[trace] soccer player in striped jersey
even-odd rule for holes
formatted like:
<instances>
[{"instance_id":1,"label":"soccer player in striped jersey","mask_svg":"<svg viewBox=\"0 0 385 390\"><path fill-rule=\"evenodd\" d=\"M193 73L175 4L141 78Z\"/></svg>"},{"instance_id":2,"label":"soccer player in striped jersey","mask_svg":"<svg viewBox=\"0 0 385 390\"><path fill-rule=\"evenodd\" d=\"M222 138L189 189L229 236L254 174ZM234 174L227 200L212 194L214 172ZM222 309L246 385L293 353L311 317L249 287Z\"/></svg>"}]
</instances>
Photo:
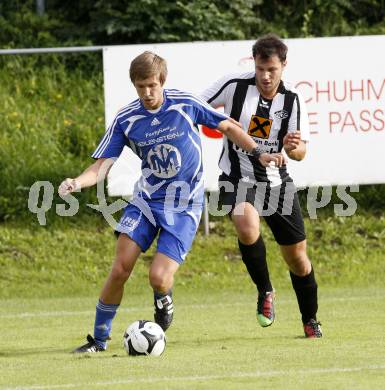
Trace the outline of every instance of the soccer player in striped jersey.
<instances>
[{"instance_id":1,"label":"soccer player in striped jersey","mask_svg":"<svg viewBox=\"0 0 385 390\"><path fill-rule=\"evenodd\" d=\"M102 290L96 308L94 336L88 335L86 344L73 351L78 353L105 351L110 336L112 322L122 298L125 283L129 277L140 254L149 248L157 236L157 249L149 270L149 280L154 292L154 320L165 330L169 327L173 318L173 307L172 290L175 273L185 259L197 230L202 210L204 190L202 178L202 150L197 124L201 124L218 129L237 145L253 154L255 159L266 165L272 162L280 166L285 162L281 153L274 154L262 153L253 139L225 115L218 112L205 102L192 94L173 89L163 89L167 73L166 61L152 52L144 52L133 60L130 66L130 77L136 89L139 98L120 110L106 132L92 156L96 161L75 179L68 178L59 186L59 193L64 195L79 189L91 186L104 179L114 161L118 158L125 146L129 147L142 161L141 167L142 175L135 187L133 199L125 209L116 230L118 236L115 261Z\"/></svg>"},{"instance_id":2,"label":"soccer player in striped jersey","mask_svg":"<svg viewBox=\"0 0 385 390\"><path fill-rule=\"evenodd\" d=\"M264 327L271 325L275 319L274 304L274 292L270 279L266 259L266 250L260 230L260 216L264 217L280 247L284 259L289 267L292 284L296 294L306 337L322 337L320 325L316 318L317 308L317 286L312 265L307 255L304 225L296 191L285 165L279 166L271 165L265 166L224 136L223 141L223 150L218 164L223 172L219 178L220 200L221 204L231 206L231 217L237 232L240 252L247 269L258 290L257 313L258 322ZM309 126L307 112L302 96L295 88L281 79L282 73L286 65L287 46L273 33L260 38L253 46L252 51L255 64L255 71L225 76L204 91L201 97L214 107L223 106L225 113L238 122L257 143L261 151L268 153L281 153L283 149L289 158L299 161L306 156L306 144L309 140ZM232 191L228 192L230 182Z\"/></svg>"}]
</instances>

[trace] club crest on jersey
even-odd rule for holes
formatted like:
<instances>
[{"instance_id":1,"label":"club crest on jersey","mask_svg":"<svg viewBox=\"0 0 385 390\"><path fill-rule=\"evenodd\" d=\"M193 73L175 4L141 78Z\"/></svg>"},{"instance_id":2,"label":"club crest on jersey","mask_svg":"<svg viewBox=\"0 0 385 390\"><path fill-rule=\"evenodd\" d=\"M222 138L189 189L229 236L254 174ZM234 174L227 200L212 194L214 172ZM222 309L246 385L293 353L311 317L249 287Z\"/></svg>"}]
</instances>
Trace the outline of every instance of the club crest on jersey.
<instances>
[{"instance_id":1,"label":"club crest on jersey","mask_svg":"<svg viewBox=\"0 0 385 390\"><path fill-rule=\"evenodd\" d=\"M170 178L176 175L179 171L181 167L181 156L179 150L175 147L169 144L159 144L152 148L149 152L147 157L147 161L154 175L160 178Z\"/></svg>"},{"instance_id":2,"label":"club crest on jersey","mask_svg":"<svg viewBox=\"0 0 385 390\"><path fill-rule=\"evenodd\" d=\"M289 113L285 110L279 110L281 111L276 111L274 114L275 118L280 119L284 119L288 117L289 115Z\"/></svg>"},{"instance_id":3,"label":"club crest on jersey","mask_svg":"<svg viewBox=\"0 0 385 390\"><path fill-rule=\"evenodd\" d=\"M255 115L252 115L249 126L248 130L248 134L251 136L264 139L268 139L269 138L272 122L272 120Z\"/></svg>"}]
</instances>

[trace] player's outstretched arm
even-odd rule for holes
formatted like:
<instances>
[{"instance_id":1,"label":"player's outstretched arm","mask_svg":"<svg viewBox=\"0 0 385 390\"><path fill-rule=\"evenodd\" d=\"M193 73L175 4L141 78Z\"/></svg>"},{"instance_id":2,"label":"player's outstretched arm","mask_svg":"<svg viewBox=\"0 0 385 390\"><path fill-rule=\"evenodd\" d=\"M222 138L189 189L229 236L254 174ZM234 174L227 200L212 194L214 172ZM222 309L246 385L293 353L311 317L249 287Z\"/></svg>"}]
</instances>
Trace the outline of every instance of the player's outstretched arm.
<instances>
[{"instance_id":1,"label":"player's outstretched arm","mask_svg":"<svg viewBox=\"0 0 385 390\"><path fill-rule=\"evenodd\" d=\"M279 167L286 163L284 155L280 153L266 153L259 150L258 146L254 140L240 127L232 121L228 120L223 120L225 121L220 122L217 128L221 132L225 135L234 143L241 148L247 152L252 153L260 162L264 167L266 167L272 164Z\"/></svg>"},{"instance_id":2,"label":"player's outstretched arm","mask_svg":"<svg viewBox=\"0 0 385 390\"><path fill-rule=\"evenodd\" d=\"M104 158L100 158L87 168L86 167L85 171L75 178L68 178L63 181L60 185L58 189L58 193L63 196L80 189L92 186L106 177L110 169L114 162L113 159Z\"/></svg>"},{"instance_id":3,"label":"player's outstretched arm","mask_svg":"<svg viewBox=\"0 0 385 390\"><path fill-rule=\"evenodd\" d=\"M286 134L284 138L283 139L283 143L284 149L289 158L295 160L299 161L303 159L305 157L306 153L306 143L302 140L301 139L301 135L300 131L296 131L291 133Z\"/></svg>"}]
</instances>

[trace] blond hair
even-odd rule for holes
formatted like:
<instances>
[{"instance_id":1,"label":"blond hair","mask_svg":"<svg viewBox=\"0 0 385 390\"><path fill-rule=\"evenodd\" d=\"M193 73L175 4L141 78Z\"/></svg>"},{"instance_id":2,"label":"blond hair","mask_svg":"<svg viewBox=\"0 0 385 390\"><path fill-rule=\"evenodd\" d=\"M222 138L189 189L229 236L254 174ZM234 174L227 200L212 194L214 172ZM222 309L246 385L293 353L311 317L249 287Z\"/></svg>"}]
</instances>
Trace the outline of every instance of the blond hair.
<instances>
[{"instance_id":1,"label":"blond hair","mask_svg":"<svg viewBox=\"0 0 385 390\"><path fill-rule=\"evenodd\" d=\"M131 63L129 72L132 83L138 80L143 80L153 76L159 76L159 80L163 86L167 76L167 65L165 60L156 54L149 51L145 51L134 59Z\"/></svg>"}]
</instances>

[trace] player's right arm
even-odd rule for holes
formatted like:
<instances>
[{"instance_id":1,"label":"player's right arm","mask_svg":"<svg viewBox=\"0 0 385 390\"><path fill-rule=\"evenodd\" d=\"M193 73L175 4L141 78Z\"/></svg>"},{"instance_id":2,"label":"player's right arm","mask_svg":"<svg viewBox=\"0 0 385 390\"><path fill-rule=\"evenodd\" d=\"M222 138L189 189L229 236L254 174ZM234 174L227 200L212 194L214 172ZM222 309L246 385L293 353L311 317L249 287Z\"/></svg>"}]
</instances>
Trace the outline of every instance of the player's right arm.
<instances>
[{"instance_id":1,"label":"player's right arm","mask_svg":"<svg viewBox=\"0 0 385 390\"><path fill-rule=\"evenodd\" d=\"M66 178L60 185L58 189L58 193L63 196L75 191L85 188L90 187L103 180L107 175L110 169L114 162L114 159L108 158L100 158L82 172L78 177L74 178Z\"/></svg>"},{"instance_id":2,"label":"player's right arm","mask_svg":"<svg viewBox=\"0 0 385 390\"><path fill-rule=\"evenodd\" d=\"M231 83L232 79L235 77L234 74L230 74L223 77L219 79L212 84L207 88L200 94L200 98L205 101L213 107L216 108L223 106L225 106L228 98L228 94L230 89L235 88L236 83Z\"/></svg>"},{"instance_id":3,"label":"player's right arm","mask_svg":"<svg viewBox=\"0 0 385 390\"><path fill-rule=\"evenodd\" d=\"M58 191L60 195L65 195L83 188L90 187L103 180L107 175L116 158L118 158L127 142L127 139L121 126L119 119L123 117L135 103L134 102L119 111L101 139L92 156L97 160L76 178L66 178L60 185Z\"/></svg>"}]
</instances>

